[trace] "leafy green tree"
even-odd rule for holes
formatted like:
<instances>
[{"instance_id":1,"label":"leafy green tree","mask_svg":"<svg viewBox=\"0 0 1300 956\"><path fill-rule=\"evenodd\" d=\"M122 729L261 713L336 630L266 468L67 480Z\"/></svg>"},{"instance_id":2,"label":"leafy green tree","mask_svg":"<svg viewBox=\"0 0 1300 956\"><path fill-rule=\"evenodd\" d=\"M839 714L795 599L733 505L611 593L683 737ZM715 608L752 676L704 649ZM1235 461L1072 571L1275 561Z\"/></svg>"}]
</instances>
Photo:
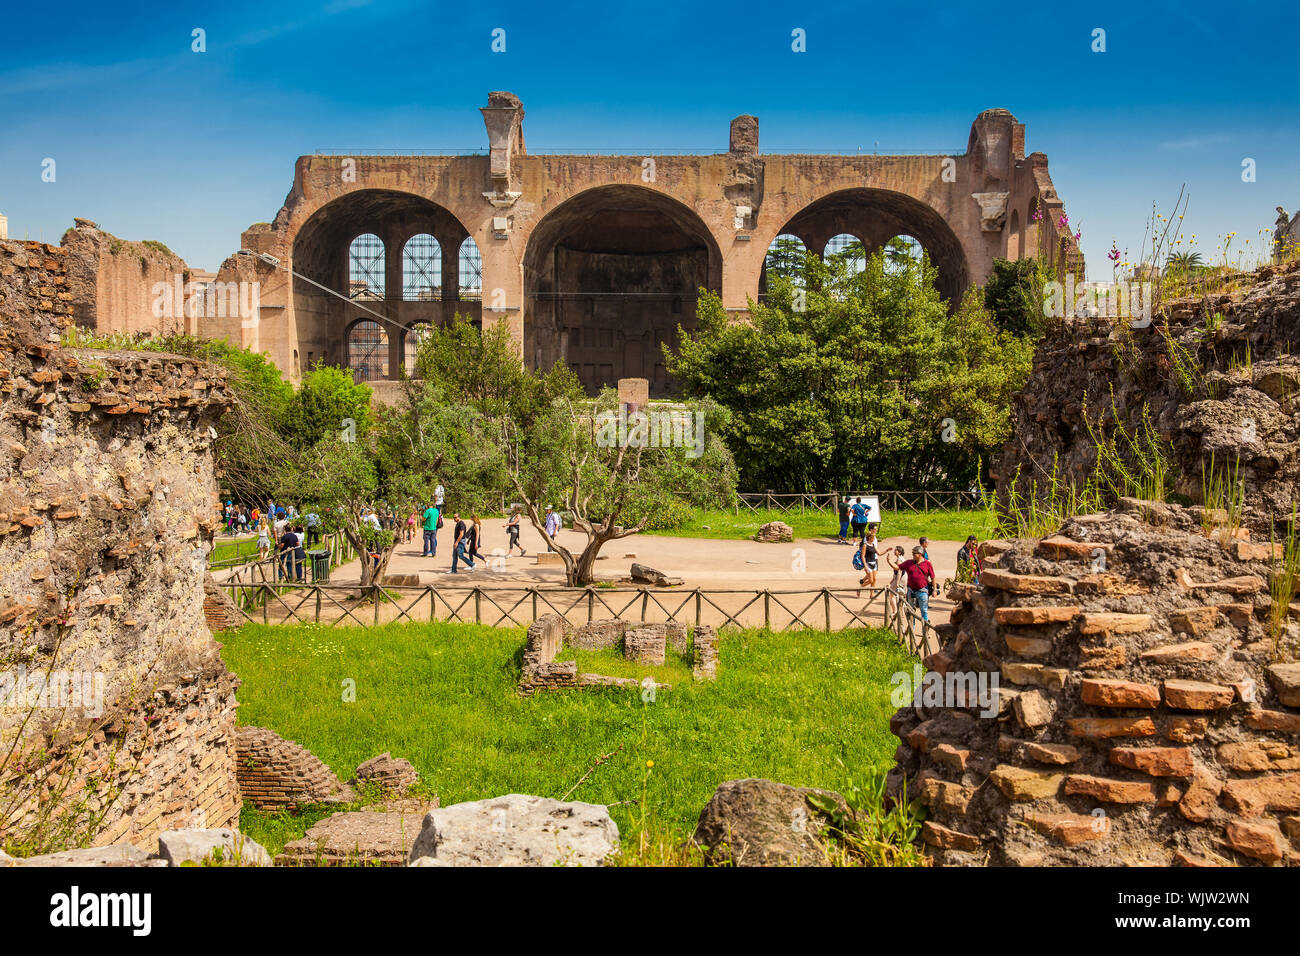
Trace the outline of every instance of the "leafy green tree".
<instances>
[{"instance_id":1,"label":"leafy green tree","mask_svg":"<svg viewBox=\"0 0 1300 956\"><path fill-rule=\"evenodd\" d=\"M528 370L520 361L507 327L501 324L480 330L458 316L450 325L430 330L419 345L415 377L408 382L405 408L386 417L380 427L379 458L392 488L419 486L423 475L438 473L450 499L488 507L506 493L524 500L531 523L545 536L543 515L546 503L570 514L574 527L587 533L587 544L577 555L556 542L570 584L590 584L600 547L609 540L680 521L693 502L706 507L732 503L737 469L719 435L730 413L713 402L700 403L682 412L701 412L704 431L689 436L692 447L654 448L599 443L597 423L617 414L617 395L609 389L595 400L587 398L572 370L559 362L550 371Z\"/></svg>"},{"instance_id":2,"label":"leafy green tree","mask_svg":"<svg viewBox=\"0 0 1300 956\"><path fill-rule=\"evenodd\" d=\"M363 511L374 506L380 488L372 449L366 439L348 442L337 437L325 439L304 452L302 462L303 468L293 483L293 493L303 504L303 513L316 512L321 518L325 532L342 531L361 557L361 587L382 582L386 568L396 547L396 536L393 531L376 529L364 519ZM379 555L377 562L370 558L371 553Z\"/></svg>"},{"instance_id":3,"label":"leafy green tree","mask_svg":"<svg viewBox=\"0 0 1300 956\"><path fill-rule=\"evenodd\" d=\"M998 328L1011 334L1037 340L1045 333L1045 325L1043 308L1045 283L1055 278L1036 257L1017 260L995 259L992 271L984 288L984 306L991 313Z\"/></svg>"},{"instance_id":4,"label":"leafy green tree","mask_svg":"<svg viewBox=\"0 0 1300 956\"><path fill-rule=\"evenodd\" d=\"M458 314L449 325L431 328L421 339L415 365L415 376L405 382L406 401L397 409L385 409L378 422L379 439L377 450L382 486L393 499L425 502L439 482L463 510L495 508L512 485L507 474L507 426L528 429L557 397L580 403L584 394L574 373L562 364L545 373L530 372L520 361L506 325L498 324L481 331Z\"/></svg>"},{"instance_id":5,"label":"leafy green tree","mask_svg":"<svg viewBox=\"0 0 1300 956\"><path fill-rule=\"evenodd\" d=\"M371 423L370 403L372 392L369 386L355 382L350 370L318 363L304 375L300 387L293 397L286 414L283 429L287 440L298 448L307 449L327 438L340 437L346 431L350 438L361 439L368 433Z\"/></svg>"},{"instance_id":6,"label":"leafy green tree","mask_svg":"<svg viewBox=\"0 0 1300 956\"><path fill-rule=\"evenodd\" d=\"M734 501L736 468L719 434L708 427L711 416L716 427L728 418L726 411L714 404L645 410L689 425L690 431L675 432L665 444L663 430L637 432L636 412L629 419L612 389L606 389L594 400L573 401L571 397L558 397L526 427L507 426L511 481L532 523L564 561L568 586L585 586L593 582L596 560L604 543L681 520L688 506L717 507ZM569 514L574 529L585 534L584 546L577 553L546 533L542 509L548 503Z\"/></svg>"},{"instance_id":7,"label":"leafy green tree","mask_svg":"<svg viewBox=\"0 0 1300 956\"><path fill-rule=\"evenodd\" d=\"M836 252L826 256L826 260L832 264L832 268L843 266L850 274L860 272L865 267L867 258L865 245L859 240L854 239Z\"/></svg>"},{"instance_id":8,"label":"leafy green tree","mask_svg":"<svg viewBox=\"0 0 1300 956\"><path fill-rule=\"evenodd\" d=\"M429 329L420 344L415 365L417 379L434 385L441 400L452 405L472 406L488 417L534 415L546 400L547 383L524 367L505 323L495 323L481 330L470 323L464 316L457 314L449 325ZM549 388L565 390L569 384L556 379L550 382ZM572 379L573 388L577 388L576 378Z\"/></svg>"},{"instance_id":9,"label":"leafy green tree","mask_svg":"<svg viewBox=\"0 0 1300 956\"><path fill-rule=\"evenodd\" d=\"M792 236L778 236L769 248L764 262L769 284L777 277L782 277L798 285L803 285L805 278L808 252L801 241Z\"/></svg>"},{"instance_id":10,"label":"leafy green tree","mask_svg":"<svg viewBox=\"0 0 1300 956\"><path fill-rule=\"evenodd\" d=\"M461 511L495 510L508 483L500 425L471 406L446 404L434 383L418 382L403 405L396 408L384 406L378 411L375 429L375 458L383 498L400 508L425 507L433 501L433 490L440 484Z\"/></svg>"},{"instance_id":11,"label":"leafy green tree","mask_svg":"<svg viewBox=\"0 0 1300 956\"><path fill-rule=\"evenodd\" d=\"M905 271L911 263L923 257L924 253L916 240L901 236L895 236L886 243L883 249L886 267L893 272Z\"/></svg>"},{"instance_id":12,"label":"leafy green tree","mask_svg":"<svg viewBox=\"0 0 1300 956\"><path fill-rule=\"evenodd\" d=\"M810 262L810 288L797 297L789 281L775 280L767 303L751 306L751 322L732 322L718 297L702 290L696 331L679 330L679 350L665 350L668 367L691 396L709 396L733 411L723 434L737 462L744 485L798 491L964 485L976 476L979 460L1008 438L1010 393L1028 376L1031 349L1013 336L998 330L976 295L968 295L951 311L936 291L934 270L926 258L908 260L898 272L886 269L883 255L877 252L858 273L845 255Z\"/></svg>"}]
</instances>

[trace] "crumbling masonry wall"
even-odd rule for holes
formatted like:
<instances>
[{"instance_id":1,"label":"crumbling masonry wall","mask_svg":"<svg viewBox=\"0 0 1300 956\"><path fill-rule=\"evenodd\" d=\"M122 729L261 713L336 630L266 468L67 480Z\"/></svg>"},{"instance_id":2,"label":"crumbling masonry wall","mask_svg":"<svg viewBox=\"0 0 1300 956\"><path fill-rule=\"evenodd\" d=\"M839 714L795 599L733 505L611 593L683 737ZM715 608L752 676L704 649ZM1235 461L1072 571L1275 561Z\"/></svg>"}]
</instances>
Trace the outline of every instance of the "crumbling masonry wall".
<instances>
[{"instance_id":1,"label":"crumbling masonry wall","mask_svg":"<svg viewBox=\"0 0 1300 956\"><path fill-rule=\"evenodd\" d=\"M1028 494L1033 481L1043 490L1055 465L1061 478L1081 484L1096 467L1096 446L1084 416L1102 431L1113 430L1115 410L1130 432L1138 428L1145 408L1158 434L1170 443L1179 492L1199 503L1202 465L1237 469L1246 487L1246 501L1257 521L1290 516L1292 503L1300 498L1300 357L1294 354L1300 317L1300 262L1265 268L1243 279L1243 289L1173 302L1145 328L1132 328L1126 320L1069 320L1052 332L1038 347L1029 381L1012 399L1012 434L994 467L998 491L1005 498L1013 479L1021 496ZM1163 333L1167 319L1172 346ZM1197 383L1196 394L1188 394L1188 384Z\"/></svg>"},{"instance_id":2,"label":"crumbling masonry wall","mask_svg":"<svg viewBox=\"0 0 1300 956\"><path fill-rule=\"evenodd\" d=\"M184 305L187 298L184 288L195 276L185 261L157 242L124 240L108 233L89 220L77 219L74 227L65 233L62 241L66 260L67 291L72 295L73 317L77 323L102 333L148 334L158 336L187 332L193 334L200 329L201 316L184 316ZM170 307L156 309L160 298L155 289L159 282L169 288L171 298L163 304ZM180 280L182 295L178 298L175 294L177 276Z\"/></svg>"},{"instance_id":3,"label":"crumbling masonry wall","mask_svg":"<svg viewBox=\"0 0 1300 956\"><path fill-rule=\"evenodd\" d=\"M668 646L691 659L693 679L701 681L716 680L718 667L717 634L712 626L697 626L689 640L686 626L679 622L634 625L618 619L598 620L574 627L561 616L553 613L541 616L528 628L521 658L521 679L518 689L525 697L537 691L583 686L637 688L642 686L637 679L578 672L576 661L555 661L564 646L581 649L621 648L626 659L650 665L664 665ZM660 689L671 690L671 684L657 684Z\"/></svg>"},{"instance_id":4,"label":"crumbling masonry wall","mask_svg":"<svg viewBox=\"0 0 1300 956\"><path fill-rule=\"evenodd\" d=\"M904 705L890 722L901 741L890 779L891 794L917 795L929 810L921 837L938 863L950 865L1300 865L1300 673L1293 627L1284 622L1279 641L1269 631L1275 546L1202 531L1200 510L1126 500L1118 512L1078 517L1044 540L991 545L981 588L964 584L952 620L955 636L925 663L942 680L952 680L957 699ZM956 676L983 673L1000 677L997 714L987 717Z\"/></svg>"},{"instance_id":5,"label":"crumbling masonry wall","mask_svg":"<svg viewBox=\"0 0 1300 956\"><path fill-rule=\"evenodd\" d=\"M0 590L0 674L30 673L51 668L102 680L102 711L93 695L67 707L30 707L18 700L0 707L0 732L6 747L18 735L22 754L0 769L0 794L15 811L0 829L20 835L40 806L77 804L95 844L129 842L148 847L161 830L196 825L219 827L237 824L240 803L235 771L234 732L236 678L228 672L204 620L204 580L216 505L210 430L231 402L222 371L178 356L61 349L59 334L72 320L66 249L38 243L0 242Z\"/></svg>"},{"instance_id":6,"label":"crumbling masonry wall","mask_svg":"<svg viewBox=\"0 0 1300 956\"><path fill-rule=\"evenodd\" d=\"M348 802L356 797L351 789L343 784L328 766L311 752L294 741L284 739L269 729L249 726L238 728L235 735L238 781L243 800L261 809L277 810L315 803Z\"/></svg>"}]
</instances>

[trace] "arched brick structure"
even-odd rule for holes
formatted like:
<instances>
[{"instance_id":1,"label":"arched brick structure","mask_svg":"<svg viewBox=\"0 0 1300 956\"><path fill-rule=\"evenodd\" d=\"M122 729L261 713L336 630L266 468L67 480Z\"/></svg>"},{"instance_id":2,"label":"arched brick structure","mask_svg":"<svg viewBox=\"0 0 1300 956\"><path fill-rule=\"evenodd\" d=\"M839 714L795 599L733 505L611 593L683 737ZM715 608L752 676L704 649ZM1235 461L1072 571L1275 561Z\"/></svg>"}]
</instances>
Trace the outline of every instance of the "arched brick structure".
<instances>
[{"instance_id":1,"label":"arched brick structure","mask_svg":"<svg viewBox=\"0 0 1300 956\"><path fill-rule=\"evenodd\" d=\"M522 105L509 93L492 93L483 114L490 144L487 156L302 156L297 161L293 187L274 221L246 230L242 245L333 289L346 291L347 243L360 232L375 232L387 245L385 300L367 305L390 320L390 377L400 374L405 329L418 320L445 322L458 310L476 321L508 323L523 360L535 365L568 360L591 388L623 371L651 378L658 394L668 386L655 367L663 331L691 321L687 281L719 291L727 308L741 317L759 293L765 253L778 233L795 234L813 251L838 231L860 235L870 251L898 233L917 237L939 268L942 293L951 300L988 276L994 258L1051 250L1082 278L1083 260L1071 236L1056 227L1063 210L1041 153L1024 154L1024 127L1006 110L988 110L975 118L965 154L949 156L765 155L758 151L758 119L744 115L731 122L729 150L712 155L666 156L529 155L524 147ZM319 360L343 364L343 329L363 313L252 257L234 256L223 263L220 280L260 280L262 309L256 339L233 323L211 320L203 333L257 342L291 378L300 375L292 357L296 349L304 366ZM421 232L435 236L443 252L442 297L437 301L402 301L403 242ZM459 248L466 237L474 238L482 257L482 301L459 296ZM1024 233L1014 241L1008 224L1014 211Z\"/></svg>"},{"instance_id":2,"label":"arched brick structure","mask_svg":"<svg viewBox=\"0 0 1300 956\"><path fill-rule=\"evenodd\" d=\"M567 360L590 392L624 377L648 378L652 392L661 394L669 388L660 345L676 343L676 326L692 327L699 288L721 290L722 256L706 224L691 208L661 192L638 185L595 186L562 203L542 218L531 232L524 258L524 360L536 368L550 368L556 361Z\"/></svg>"}]
</instances>

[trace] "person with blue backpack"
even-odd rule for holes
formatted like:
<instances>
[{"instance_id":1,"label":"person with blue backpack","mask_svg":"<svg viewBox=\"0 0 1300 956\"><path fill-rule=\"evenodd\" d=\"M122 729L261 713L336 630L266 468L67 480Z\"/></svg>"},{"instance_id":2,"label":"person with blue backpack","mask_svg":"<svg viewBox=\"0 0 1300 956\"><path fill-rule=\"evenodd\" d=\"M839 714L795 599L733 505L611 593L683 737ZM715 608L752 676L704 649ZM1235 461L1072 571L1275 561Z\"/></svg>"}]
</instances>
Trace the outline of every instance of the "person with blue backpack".
<instances>
[{"instance_id":1,"label":"person with blue backpack","mask_svg":"<svg viewBox=\"0 0 1300 956\"><path fill-rule=\"evenodd\" d=\"M854 567L865 572L864 576L860 581L860 587L875 587L879 560L877 530L877 525L871 523L855 552Z\"/></svg>"}]
</instances>

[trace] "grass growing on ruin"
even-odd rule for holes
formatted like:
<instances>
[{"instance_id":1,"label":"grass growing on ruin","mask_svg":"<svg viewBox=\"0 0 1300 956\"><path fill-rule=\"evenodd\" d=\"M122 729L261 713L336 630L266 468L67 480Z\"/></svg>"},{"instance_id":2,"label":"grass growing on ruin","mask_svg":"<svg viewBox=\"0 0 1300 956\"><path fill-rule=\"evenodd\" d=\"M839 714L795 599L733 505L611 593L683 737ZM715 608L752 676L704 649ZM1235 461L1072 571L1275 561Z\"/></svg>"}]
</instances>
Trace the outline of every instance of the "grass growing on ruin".
<instances>
[{"instance_id":1,"label":"grass growing on ruin","mask_svg":"<svg viewBox=\"0 0 1300 956\"><path fill-rule=\"evenodd\" d=\"M1273 658L1278 659L1282 657L1283 640L1289 631L1292 603L1297 591L1297 584L1300 579L1300 537L1297 524L1297 513L1293 504L1293 511L1287 526L1287 534L1281 542L1282 553L1270 577L1270 606L1268 618L1268 632L1273 644Z\"/></svg>"},{"instance_id":2,"label":"grass growing on ruin","mask_svg":"<svg viewBox=\"0 0 1300 956\"><path fill-rule=\"evenodd\" d=\"M642 532L646 534L721 539L751 539L762 525L771 521L782 521L791 526L795 538L834 538L838 535L839 523L835 512L830 510L752 510L742 507L738 513L724 510L696 510L686 522L671 528ZM989 535L993 528L992 512L987 509L963 509L959 510L920 512L882 511L881 538L903 537L915 539L925 534L930 540L964 541L970 533L982 539Z\"/></svg>"},{"instance_id":3,"label":"grass growing on ruin","mask_svg":"<svg viewBox=\"0 0 1300 956\"><path fill-rule=\"evenodd\" d=\"M719 783L733 778L765 777L791 784L841 789L870 768L887 768L898 742L888 731L891 675L914 663L888 631L802 632L728 631L721 640L719 681L695 684L678 657L661 668L616 667L613 652L562 653L594 671L633 677L649 674L676 685L644 704L639 689L590 688L520 696L516 694L523 630L438 623L343 629L252 625L223 635L225 661L241 679L239 723L265 726L310 748L346 780L359 763L386 750L410 760L444 805L514 792L561 798L605 755L618 751L594 770L569 798L609 805L625 841L641 834L639 804L647 761L654 761L646 784L646 831L655 845L675 845L690 835L701 810ZM274 854L321 815L264 814L245 809L242 829ZM355 703L344 702L346 681L355 681Z\"/></svg>"},{"instance_id":4,"label":"grass growing on ruin","mask_svg":"<svg viewBox=\"0 0 1300 956\"><path fill-rule=\"evenodd\" d=\"M561 655L564 660L577 660L579 673L596 673L613 677L643 679L648 676L658 684L682 685L693 680L691 665L689 660L669 647L665 653L665 665L651 666L627 660L618 648L595 650L565 649Z\"/></svg>"}]
</instances>

